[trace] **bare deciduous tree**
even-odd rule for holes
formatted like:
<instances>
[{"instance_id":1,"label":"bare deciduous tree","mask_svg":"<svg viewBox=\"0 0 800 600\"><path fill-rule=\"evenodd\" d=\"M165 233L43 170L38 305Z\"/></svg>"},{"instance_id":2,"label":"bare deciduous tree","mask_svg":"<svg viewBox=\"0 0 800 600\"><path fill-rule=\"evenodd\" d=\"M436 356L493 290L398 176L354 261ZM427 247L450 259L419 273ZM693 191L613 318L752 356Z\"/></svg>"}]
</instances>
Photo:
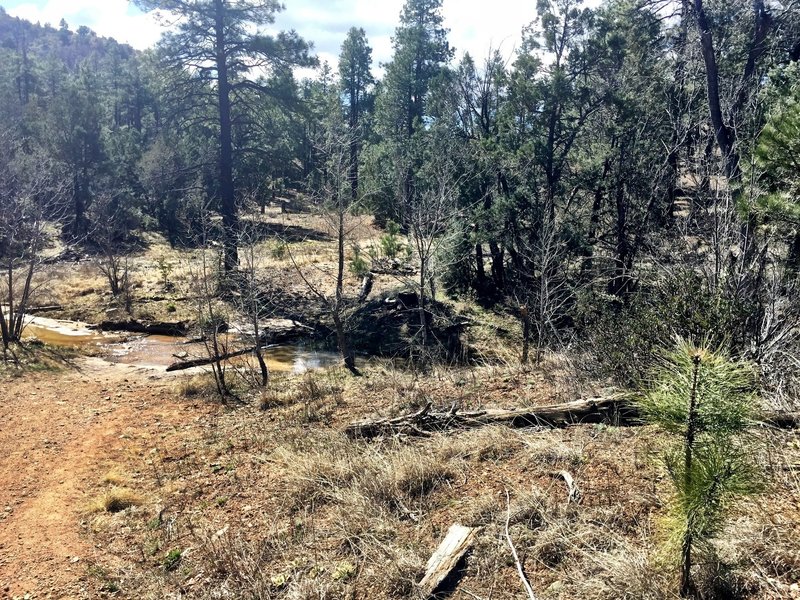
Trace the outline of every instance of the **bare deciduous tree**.
<instances>
[{"instance_id":1,"label":"bare deciduous tree","mask_svg":"<svg viewBox=\"0 0 800 600\"><path fill-rule=\"evenodd\" d=\"M359 375L355 362L355 353L351 342L349 320L358 295L350 298L345 292L346 254L347 241L359 221L354 215L364 195L363 186L359 190L357 199L352 198L351 164L350 149L352 145L352 136L358 135L358 131L346 129L340 118L332 117L316 142L318 152L323 159L324 169L316 195L322 210L322 215L334 232L336 243L336 254L335 275L331 292L326 289L325 284L315 282L290 252L290 257L299 275L309 290L321 303L333 322L338 348L346 368L354 374Z\"/></svg>"},{"instance_id":2,"label":"bare deciduous tree","mask_svg":"<svg viewBox=\"0 0 800 600\"><path fill-rule=\"evenodd\" d=\"M11 344L20 341L25 324L25 312L32 299L34 274L42 263L42 253L49 241L49 223L58 221L64 214L65 181L56 165L38 154L26 152L22 140L16 139L10 131L0 133L0 146L4 147L0 159L0 192L3 197L3 206L0 212L0 264L3 274L2 304L0 304L0 333L5 354Z\"/></svg>"}]
</instances>

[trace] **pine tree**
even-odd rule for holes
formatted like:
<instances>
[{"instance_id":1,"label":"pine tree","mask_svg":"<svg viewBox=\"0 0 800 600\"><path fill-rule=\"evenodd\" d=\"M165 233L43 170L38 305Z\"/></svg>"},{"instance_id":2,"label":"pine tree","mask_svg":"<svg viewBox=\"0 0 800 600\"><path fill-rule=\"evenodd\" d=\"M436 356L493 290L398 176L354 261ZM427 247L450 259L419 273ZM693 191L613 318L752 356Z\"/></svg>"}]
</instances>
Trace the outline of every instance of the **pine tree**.
<instances>
[{"instance_id":1,"label":"pine tree","mask_svg":"<svg viewBox=\"0 0 800 600\"><path fill-rule=\"evenodd\" d=\"M362 121L371 87L375 82L370 70L372 61L372 50L368 44L364 29L354 27L349 30L347 38L342 45L339 63L339 72L341 89L347 103L347 113L350 132L350 158L349 175L352 200L357 200L359 183L358 167L360 147L359 140Z\"/></svg>"},{"instance_id":2,"label":"pine tree","mask_svg":"<svg viewBox=\"0 0 800 600\"><path fill-rule=\"evenodd\" d=\"M738 499L758 490L759 476L745 437L755 406L755 372L749 364L731 359L723 351L715 351L680 340L658 373L654 384L640 401L640 408L647 422L654 424L672 436L672 444L664 455L664 462L675 490L672 525L680 547L680 593L682 597L693 597L697 593L692 571L696 552L707 555L714 551L709 543L722 527L733 503Z\"/></svg>"},{"instance_id":3,"label":"pine tree","mask_svg":"<svg viewBox=\"0 0 800 600\"><path fill-rule=\"evenodd\" d=\"M280 4L272 0L137 0L137 4L144 10L166 10L179 17L176 31L165 34L161 45L172 63L188 69L196 69L203 80L213 85L216 97L216 125L219 131L218 184L224 232L224 267L227 272L234 271L238 263L237 246L238 216L234 175L233 107L242 92L249 91L269 95L272 89L253 78L253 71L274 71L291 65L310 66L315 62L309 55L309 45L293 31L280 33L275 36L265 34L259 29L274 23L276 13L283 9Z\"/></svg>"},{"instance_id":4,"label":"pine tree","mask_svg":"<svg viewBox=\"0 0 800 600\"><path fill-rule=\"evenodd\" d=\"M424 130L425 120L428 116L427 103L432 82L438 76L453 54L447 39L447 29L443 28L442 0L407 0L401 15L401 22L393 39L394 53L392 61L386 66L386 73L376 105L376 116L379 128L387 146L384 150L390 155L395 171L395 199L398 205L384 212L393 213L402 221L415 194L415 173L419 166L419 158L414 151L414 136Z\"/></svg>"}]
</instances>

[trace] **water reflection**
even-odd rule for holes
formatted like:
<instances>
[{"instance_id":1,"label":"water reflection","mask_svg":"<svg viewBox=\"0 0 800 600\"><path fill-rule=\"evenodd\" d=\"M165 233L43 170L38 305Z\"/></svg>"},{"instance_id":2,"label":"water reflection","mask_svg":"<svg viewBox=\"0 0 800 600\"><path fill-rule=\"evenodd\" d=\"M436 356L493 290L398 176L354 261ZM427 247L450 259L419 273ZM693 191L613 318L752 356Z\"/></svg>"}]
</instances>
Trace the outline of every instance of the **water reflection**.
<instances>
[{"instance_id":1,"label":"water reflection","mask_svg":"<svg viewBox=\"0 0 800 600\"><path fill-rule=\"evenodd\" d=\"M151 368L164 368L183 359L188 360L208 356L203 343L191 343L185 338L154 335L142 336L133 334L129 336L111 335L89 329L87 324L28 316L26 320L26 326L23 338L36 338L50 345L76 347L91 346L102 356L112 362ZM285 345L267 348L262 353L270 371L300 374L310 370L321 369L339 364L340 358L337 353L313 350L300 345ZM235 365L256 364L253 356L240 356L228 361Z\"/></svg>"}]
</instances>

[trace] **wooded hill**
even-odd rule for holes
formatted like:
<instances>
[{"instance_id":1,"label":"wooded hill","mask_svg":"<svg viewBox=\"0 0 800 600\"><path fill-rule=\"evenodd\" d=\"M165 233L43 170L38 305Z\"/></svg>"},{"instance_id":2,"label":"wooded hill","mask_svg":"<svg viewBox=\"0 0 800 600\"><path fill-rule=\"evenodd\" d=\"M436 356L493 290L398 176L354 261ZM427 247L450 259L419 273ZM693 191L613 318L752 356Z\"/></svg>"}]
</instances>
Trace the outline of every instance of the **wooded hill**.
<instances>
[{"instance_id":1,"label":"wooded hill","mask_svg":"<svg viewBox=\"0 0 800 600\"><path fill-rule=\"evenodd\" d=\"M37 215L60 223L62 241L87 248L123 248L143 230L162 231L173 245L220 241L225 273L236 272L243 244L240 216L299 194L328 216L373 213L388 232L382 260L394 260L404 244L414 268L423 345L437 293L470 298L518 317L524 334L523 359L538 358L545 349L589 342L601 370L626 383L637 380L653 360L655 349L677 334L721 344L762 365L766 386L780 398L789 398L795 387L786 362L795 347L798 306L794 299L800 258L797 203L800 107L800 12L794 2L610 0L592 10L573 0L541 1L533 23L520 23L524 41L509 59L497 50L482 58L459 54L449 45L439 0L407 0L393 39L394 55L377 81L365 31L354 26L343 41L339 65L318 65L317 78L297 81L293 69L317 65L311 46L294 32L262 33L282 15L272 3L168 0L139 0L142 10L166 8L185 18L154 50L140 53L82 28L39 26L0 14L4 215L0 224L0 256L5 264L23 265L46 241L27 244L10 234ZM341 263L360 259L340 226Z\"/></svg>"}]
</instances>

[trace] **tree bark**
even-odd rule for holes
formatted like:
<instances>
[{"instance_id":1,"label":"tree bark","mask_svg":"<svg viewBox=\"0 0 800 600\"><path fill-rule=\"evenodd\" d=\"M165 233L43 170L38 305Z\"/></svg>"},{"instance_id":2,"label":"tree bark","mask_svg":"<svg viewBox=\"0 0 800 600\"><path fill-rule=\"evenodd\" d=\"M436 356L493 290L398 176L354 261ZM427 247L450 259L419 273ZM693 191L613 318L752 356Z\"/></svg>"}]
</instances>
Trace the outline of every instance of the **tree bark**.
<instances>
[{"instance_id":1,"label":"tree bark","mask_svg":"<svg viewBox=\"0 0 800 600\"><path fill-rule=\"evenodd\" d=\"M223 232L223 264L226 274L236 270L238 263L237 236L238 222L233 175L233 154L231 108L224 19L225 11L223 0L215 0L215 42L217 77L217 88L220 132L219 137L220 144L219 159L219 179Z\"/></svg>"},{"instance_id":2,"label":"tree bark","mask_svg":"<svg viewBox=\"0 0 800 600\"><path fill-rule=\"evenodd\" d=\"M426 435L432 432L456 429L474 428L494 424L504 424L514 428L531 427L559 428L577 424L610 422L622 425L639 424L638 413L634 405L621 395L602 398L593 398L555 405L513 410L490 409L459 413L452 409L447 412L432 412L430 404L418 412L392 419L368 419L351 423L345 429L345 434L352 438L372 438L400 433L410 435Z\"/></svg>"},{"instance_id":3,"label":"tree bark","mask_svg":"<svg viewBox=\"0 0 800 600\"><path fill-rule=\"evenodd\" d=\"M458 524L453 524L444 539L428 561L425 575L418 585L422 597L427 599L437 592L448 577L453 572L474 543L477 531L476 529L462 526Z\"/></svg>"},{"instance_id":4,"label":"tree bark","mask_svg":"<svg viewBox=\"0 0 800 600\"><path fill-rule=\"evenodd\" d=\"M717 143L723 156L726 175L730 180L738 176L738 157L734 152L734 134L724 121L721 105L719 85L719 74L712 32L703 4L703 0L694 0L695 17L700 36L701 50L706 70L708 104L711 121Z\"/></svg>"}]
</instances>

